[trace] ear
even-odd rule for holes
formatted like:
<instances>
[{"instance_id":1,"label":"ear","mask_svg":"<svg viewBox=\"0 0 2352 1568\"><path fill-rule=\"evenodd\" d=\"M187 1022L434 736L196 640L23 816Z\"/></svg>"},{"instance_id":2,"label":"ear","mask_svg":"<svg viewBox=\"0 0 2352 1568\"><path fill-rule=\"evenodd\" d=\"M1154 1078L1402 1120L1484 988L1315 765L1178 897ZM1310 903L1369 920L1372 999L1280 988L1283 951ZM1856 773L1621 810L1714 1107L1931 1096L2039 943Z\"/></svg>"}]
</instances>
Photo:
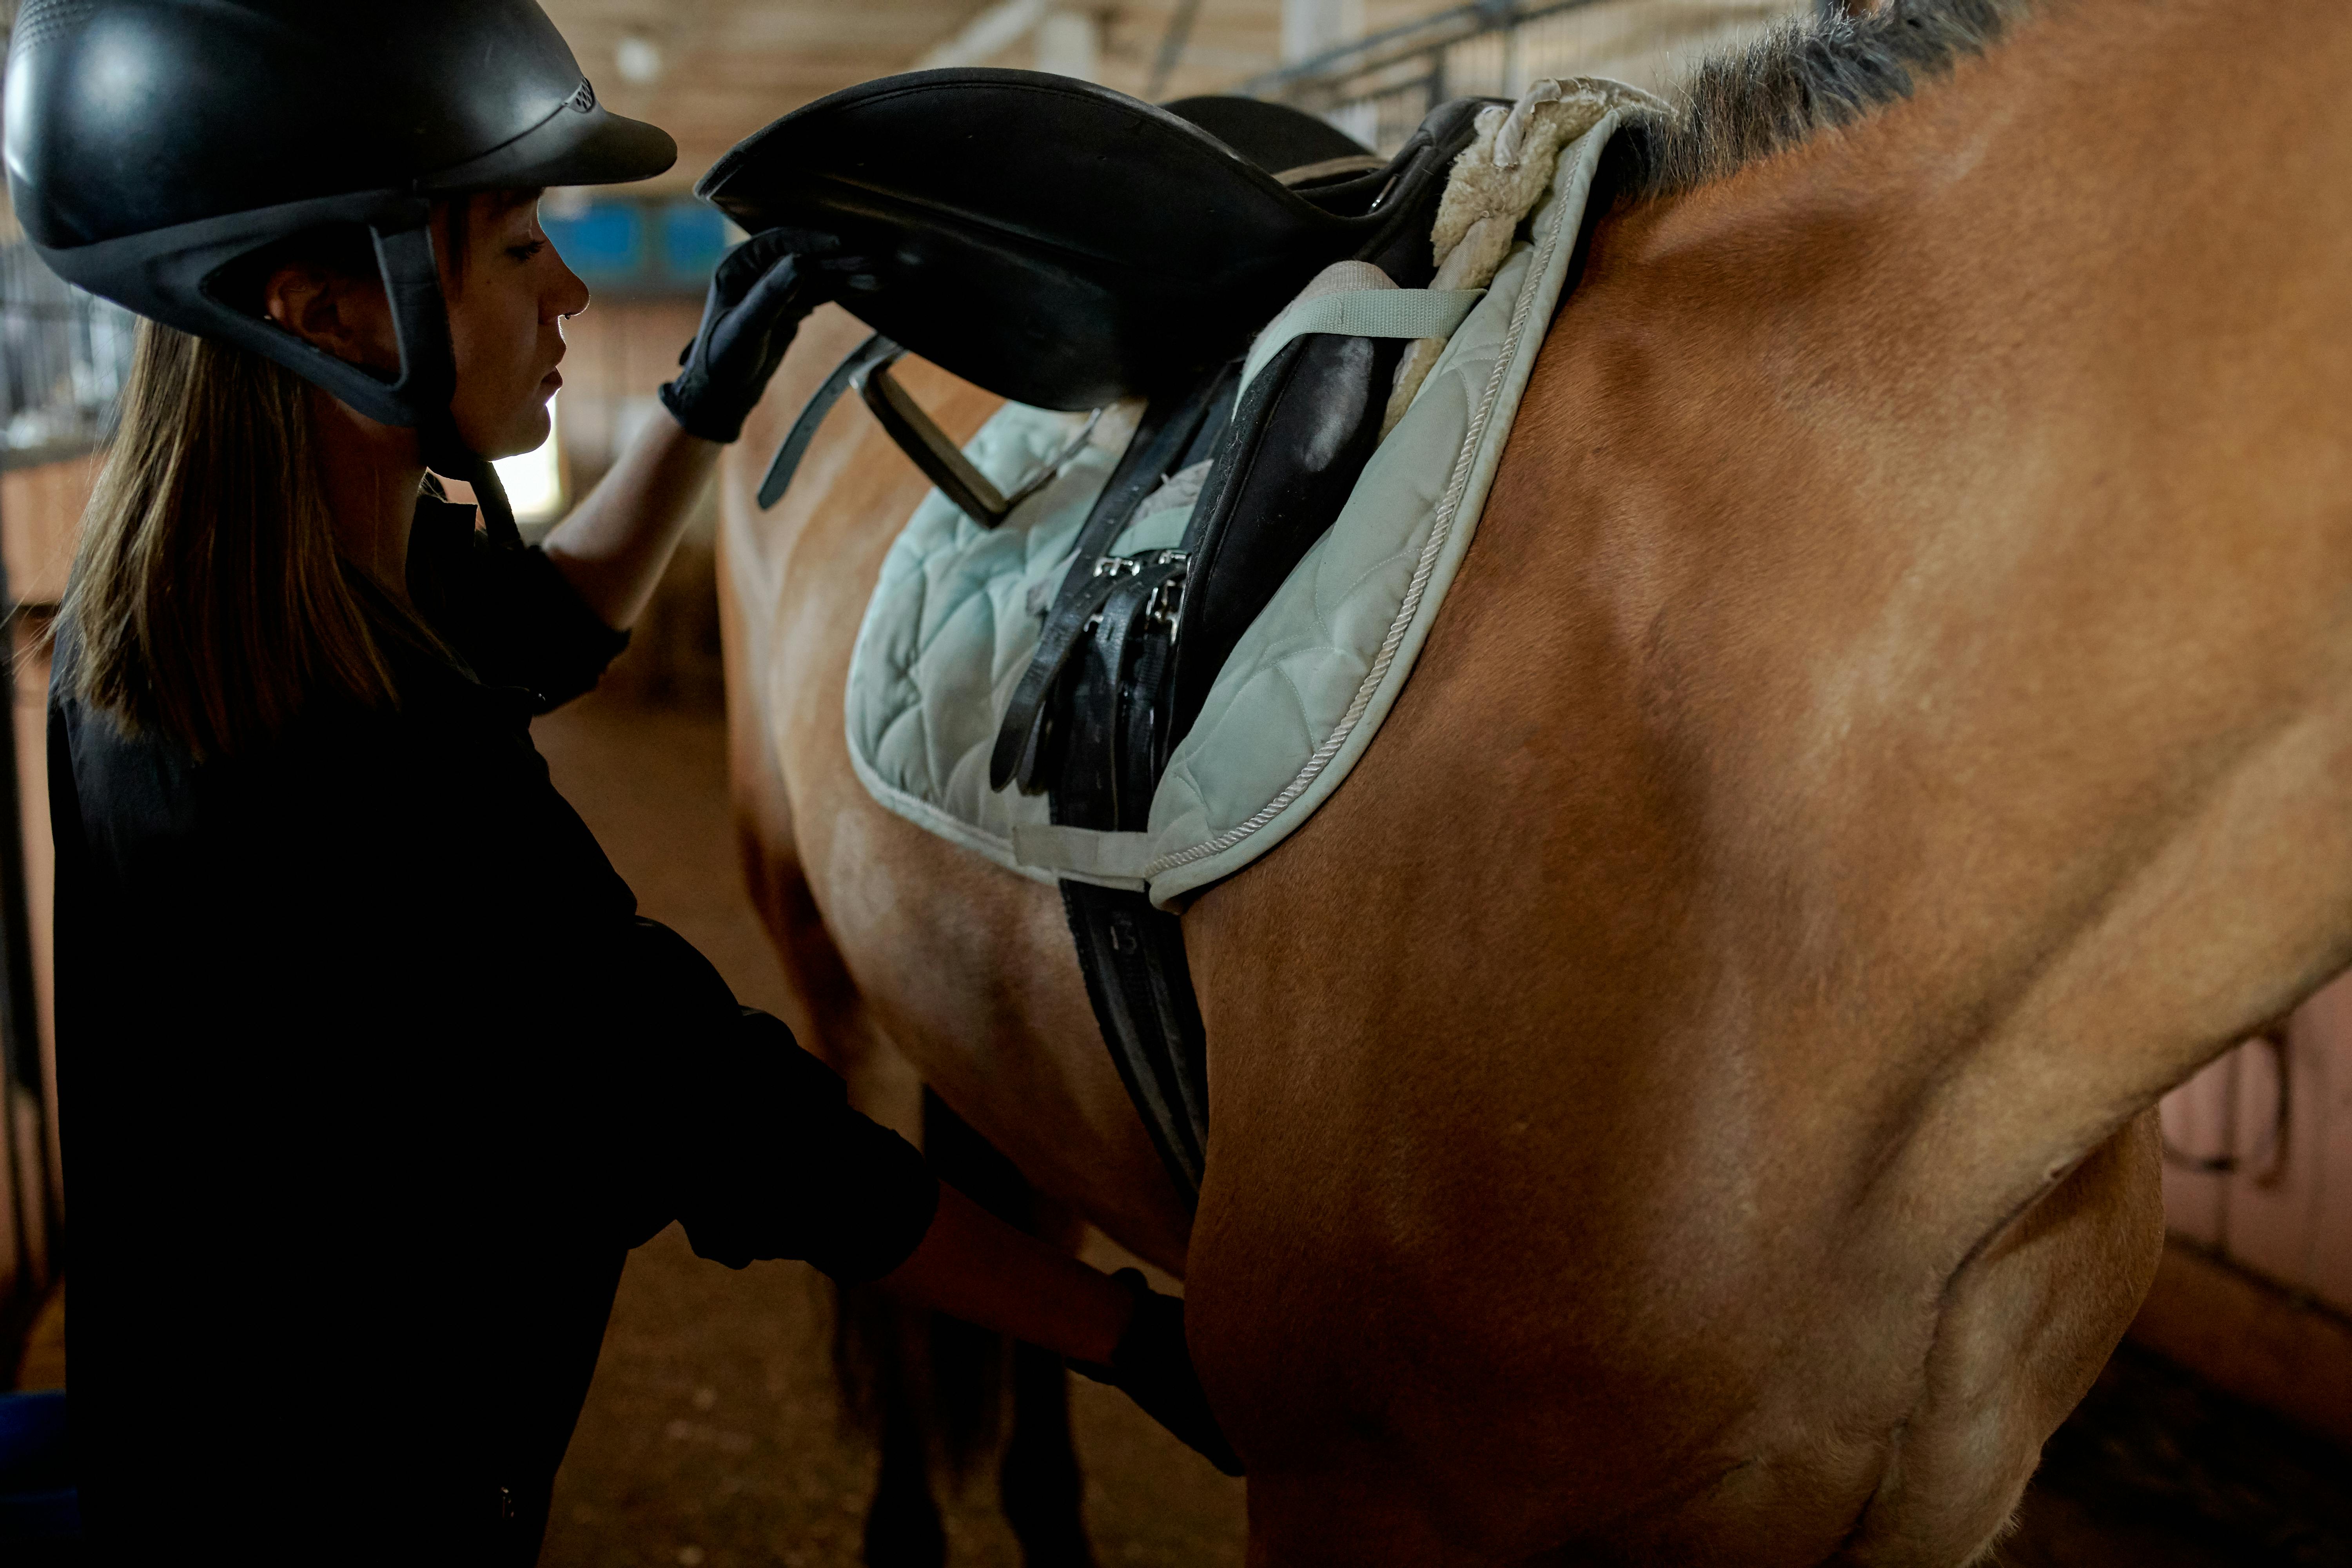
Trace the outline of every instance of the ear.
<instances>
[{"instance_id":1,"label":"ear","mask_svg":"<svg viewBox=\"0 0 2352 1568\"><path fill-rule=\"evenodd\" d=\"M333 271L297 263L278 268L265 283L262 298L264 312L271 321L341 359L373 369L379 368L388 351L395 362L398 351L390 344L388 312L380 288L371 289Z\"/></svg>"}]
</instances>

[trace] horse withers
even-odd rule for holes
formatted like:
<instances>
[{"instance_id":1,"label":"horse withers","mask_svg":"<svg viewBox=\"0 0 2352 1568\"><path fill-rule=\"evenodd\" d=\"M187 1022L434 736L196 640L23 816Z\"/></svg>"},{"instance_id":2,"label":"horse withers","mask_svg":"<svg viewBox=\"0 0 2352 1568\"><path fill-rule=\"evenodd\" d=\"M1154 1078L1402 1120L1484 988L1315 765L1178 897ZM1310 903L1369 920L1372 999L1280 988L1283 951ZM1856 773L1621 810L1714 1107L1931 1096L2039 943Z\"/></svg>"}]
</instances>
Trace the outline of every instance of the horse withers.
<instances>
[{"instance_id":1,"label":"horse withers","mask_svg":"<svg viewBox=\"0 0 2352 1568\"><path fill-rule=\"evenodd\" d=\"M1983 1552L2147 1289L2161 1238L2151 1108L2159 1094L2352 962L2352 13L2312 1L2249 13L2225 0L1908 0L1699 79L1688 117L1637 135L1546 348L1469 557L1402 698L1348 786L1289 841L1184 913L1211 1056L1212 1136L1199 1215L1191 1227L1096 1034L1057 898L881 811L850 772L840 710L849 647L883 552L925 487L862 414L835 415L780 512L754 510L749 462L725 481L727 622L739 798L754 886L827 1050L897 1053L1039 1186L1187 1280L1194 1352L1221 1417L1248 1462L1254 1563L1962 1563ZM862 328L831 312L804 333L755 433L772 437ZM961 438L995 400L911 365L908 384Z\"/></svg>"}]
</instances>

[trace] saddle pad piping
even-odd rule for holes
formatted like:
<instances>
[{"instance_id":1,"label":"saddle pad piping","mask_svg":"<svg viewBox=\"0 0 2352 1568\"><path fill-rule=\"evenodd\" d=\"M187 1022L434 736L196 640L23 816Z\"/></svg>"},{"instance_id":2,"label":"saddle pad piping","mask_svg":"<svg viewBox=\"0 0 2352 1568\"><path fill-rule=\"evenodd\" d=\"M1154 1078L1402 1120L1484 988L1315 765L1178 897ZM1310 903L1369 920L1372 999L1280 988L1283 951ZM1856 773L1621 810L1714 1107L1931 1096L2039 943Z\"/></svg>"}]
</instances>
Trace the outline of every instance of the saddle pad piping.
<instances>
[{"instance_id":1,"label":"saddle pad piping","mask_svg":"<svg viewBox=\"0 0 2352 1568\"><path fill-rule=\"evenodd\" d=\"M1489 469L1479 488L1481 502L1499 459L1482 466L1486 429L1515 371L1522 391L1528 368L1519 365L1519 345L1538 296L1548 295L1556 302L1558 290L1538 287L1525 289L1518 299L1502 346L1460 448L1453 474L1407 589L1381 647L1347 710L1328 735L1272 800L1241 823L1209 838L1147 862L1139 873L1152 885L1153 902L1164 906L1175 896L1214 877L1186 878L1183 887L1161 887L1163 877L1239 847L1284 816L1312 786L1353 736L1382 689L1404 643L1480 467ZM1581 225L1564 220L1571 213L1580 218L1601 152L1607 144L1624 111L1613 110L1588 132L1577 174L1578 199L1563 205L1562 221L1556 223L1539 248L1532 274L1549 279L1562 245L1573 247Z\"/></svg>"}]
</instances>

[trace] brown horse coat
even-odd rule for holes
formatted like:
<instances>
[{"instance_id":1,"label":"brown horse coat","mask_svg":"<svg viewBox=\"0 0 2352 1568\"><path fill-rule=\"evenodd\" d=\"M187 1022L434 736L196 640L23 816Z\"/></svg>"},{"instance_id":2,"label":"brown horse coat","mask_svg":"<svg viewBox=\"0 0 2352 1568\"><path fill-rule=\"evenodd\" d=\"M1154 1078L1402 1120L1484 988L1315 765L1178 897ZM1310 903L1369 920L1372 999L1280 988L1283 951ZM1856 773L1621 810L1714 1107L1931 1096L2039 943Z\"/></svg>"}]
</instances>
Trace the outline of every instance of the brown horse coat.
<instances>
[{"instance_id":1,"label":"brown horse coat","mask_svg":"<svg viewBox=\"0 0 2352 1568\"><path fill-rule=\"evenodd\" d=\"M1055 898L880 811L849 773L840 709L849 645L883 552L924 486L859 413L835 417L781 513L750 510L751 464L728 476L729 637L740 792L753 879L826 1046L849 1058L886 1039L1037 1182L1145 1254L1187 1270L1196 1357L1251 1473L1254 1563L1961 1563L2001 1528L2048 1434L2085 1388L2147 1287L2159 1244L2154 1100L2352 960L2352 11L2323 1L2065 0L1912 99L1691 191L1630 205L1599 225L1582 281L1554 324L1475 546L1402 700L1349 784L1295 837L1186 913L1212 1058L1210 1171L1191 1237L1101 1049ZM772 436L858 329L835 316L809 331L754 434ZM909 378L959 435L994 402L937 374Z\"/></svg>"}]
</instances>

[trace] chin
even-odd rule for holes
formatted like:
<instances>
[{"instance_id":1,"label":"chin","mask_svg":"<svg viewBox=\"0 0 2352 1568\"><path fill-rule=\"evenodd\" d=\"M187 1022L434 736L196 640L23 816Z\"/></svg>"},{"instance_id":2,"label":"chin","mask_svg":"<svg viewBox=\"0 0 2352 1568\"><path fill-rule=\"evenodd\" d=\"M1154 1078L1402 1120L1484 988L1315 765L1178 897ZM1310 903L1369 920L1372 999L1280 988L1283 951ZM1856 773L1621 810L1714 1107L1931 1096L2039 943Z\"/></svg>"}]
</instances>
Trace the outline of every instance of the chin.
<instances>
[{"instance_id":1,"label":"chin","mask_svg":"<svg viewBox=\"0 0 2352 1568\"><path fill-rule=\"evenodd\" d=\"M493 460L520 455L534 450L543 444L551 433L552 420L545 407L534 407L528 417L520 419L501 431L498 437L475 446L475 449Z\"/></svg>"}]
</instances>

